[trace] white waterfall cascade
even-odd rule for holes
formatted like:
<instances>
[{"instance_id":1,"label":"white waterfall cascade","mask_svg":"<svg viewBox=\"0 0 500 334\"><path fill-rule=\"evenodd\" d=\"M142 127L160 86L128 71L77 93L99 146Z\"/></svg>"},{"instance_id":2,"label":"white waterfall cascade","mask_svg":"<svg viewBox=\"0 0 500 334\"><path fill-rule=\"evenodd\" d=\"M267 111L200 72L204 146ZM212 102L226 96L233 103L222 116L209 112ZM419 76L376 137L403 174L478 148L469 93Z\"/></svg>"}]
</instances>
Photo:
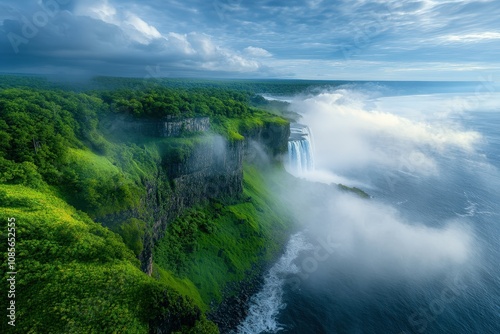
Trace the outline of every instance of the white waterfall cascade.
<instances>
[{"instance_id":1,"label":"white waterfall cascade","mask_svg":"<svg viewBox=\"0 0 500 334\"><path fill-rule=\"evenodd\" d=\"M291 132L288 144L288 162L286 168L288 172L296 176L298 176L314 170L314 160L313 149L312 134L308 126L300 124L291 124L290 128Z\"/></svg>"}]
</instances>

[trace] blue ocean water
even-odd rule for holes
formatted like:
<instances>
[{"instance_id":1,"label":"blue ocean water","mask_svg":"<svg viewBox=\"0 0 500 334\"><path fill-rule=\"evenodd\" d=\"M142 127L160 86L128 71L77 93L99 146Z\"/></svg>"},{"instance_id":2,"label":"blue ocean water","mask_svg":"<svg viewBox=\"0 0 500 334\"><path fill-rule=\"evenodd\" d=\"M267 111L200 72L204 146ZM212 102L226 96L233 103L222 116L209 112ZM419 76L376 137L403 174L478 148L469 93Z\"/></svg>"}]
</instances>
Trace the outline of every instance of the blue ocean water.
<instances>
[{"instance_id":1,"label":"blue ocean water","mask_svg":"<svg viewBox=\"0 0 500 334\"><path fill-rule=\"evenodd\" d=\"M263 290L254 299L249 315L239 328L240 333L428 333L492 333L500 333L500 109L483 99L498 99L499 95L491 94L481 98L481 103L467 103L461 112L448 114L444 124L453 124L453 129L480 134L480 140L476 141L472 150L451 147L445 150L431 148L427 145L418 146L418 150L432 161L438 172L431 175L420 174L409 164L402 163L392 170L387 164L374 164L369 168L343 168L342 176L366 185L372 201L381 205L407 224L413 224L412 229L403 228L404 232L445 229L451 224L472 238L467 247L467 261L456 260L452 265L443 261L438 253L426 252L425 242L429 242L429 249L439 252L440 239L415 236L415 243L420 243L410 249L423 254L406 254L403 248L399 259L397 248L393 248L394 268L379 259L388 253L373 254L375 261L356 261L354 257L346 257L342 261L343 252L327 251L324 262L304 268L304 261L317 243L306 230L292 237L287 252L281 260L281 266L268 274ZM456 85L452 87L436 84L428 90L420 85L415 88L413 95L426 94L426 98L441 98L442 93L467 93L477 100L478 84ZM452 253L462 239L451 237L442 239L443 249ZM382 94L412 96L411 85L406 84L404 92L395 92L395 87L385 86ZM366 247L361 243L371 240L372 234L339 250L356 254L351 248ZM391 140L382 142L387 146L394 142L395 149L400 150L401 144ZM365 229L377 229L377 221L369 222ZM390 231L382 235L390 235L383 244L391 244ZM441 101L456 101L447 94ZM377 253L377 248L367 246L371 253ZM407 268L402 268L407 258L411 258ZM403 238L406 242L413 240L411 235ZM395 232L394 240L402 237ZM425 110L431 114L439 110ZM314 126L307 124L314 134Z\"/></svg>"}]
</instances>

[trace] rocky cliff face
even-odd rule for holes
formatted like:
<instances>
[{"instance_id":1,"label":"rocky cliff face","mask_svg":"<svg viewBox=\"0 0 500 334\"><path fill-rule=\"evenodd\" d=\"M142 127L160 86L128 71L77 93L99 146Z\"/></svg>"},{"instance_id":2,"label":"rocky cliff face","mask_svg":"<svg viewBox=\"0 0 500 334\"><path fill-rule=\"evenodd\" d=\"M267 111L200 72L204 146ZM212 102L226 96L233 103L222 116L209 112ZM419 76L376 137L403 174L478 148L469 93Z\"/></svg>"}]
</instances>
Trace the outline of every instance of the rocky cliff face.
<instances>
[{"instance_id":1,"label":"rocky cliff face","mask_svg":"<svg viewBox=\"0 0 500 334\"><path fill-rule=\"evenodd\" d=\"M185 163L177 163L169 166L169 176L172 181L174 190L177 195L177 199L182 202L182 206L191 206L197 204L200 200L210 198L216 198L226 196L236 196L242 192L243 173L242 169L243 151L243 142L237 142L229 143L220 137L214 137L209 141L196 147Z\"/></svg>"},{"instance_id":2,"label":"rocky cliff face","mask_svg":"<svg viewBox=\"0 0 500 334\"><path fill-rule=\"evenodd\" d=\"M195 118L188 118L180 120L167 120L158 124L158 135L162 137L171 137L178 136L184 133L206 132L210 130L210 121L208 117L199 117Z\"/></svg>"},{"instance_id":3,"label":"rocky cliff face","mask_svg":"<svg viewBox=\"0 0 500 334\"><path fill-rule=\"evenodd\" d=\"M122 121L119 125L119 131L131 131L137 134L150 137L175 137L186 134L201 132L208 132L210 129L210 119L207 117L202 117L178 119L170 117L162 120L139 121L135 120Z\"/></svg>"},{"instance_id":4,"label":"rocky cliff face","mask_svg":"<svg viewBox=\"0 0 500 334\"><path fill-rule=\"evenodd\" d=\"M256 143L272 156L278 157L282 153L286 152L288 139L290 131L288 125L277 125L273 123L246 133L244 141L238 141L230 142L219 136L209 136L193 148L188 156L180 160L170 161L166 158L162 163L163 167L161 172L156 177L156 181L147 183L147 195L143 202L147 211L152 213L154 223L149 233L145 233L144 248L140 256L142 270L148 274L152 274L153 249L156 242L163 237L168 223L175 219L186 209L211 198L233 197L243 193L243 161L245 157L250 159L252 143ZM163 183L168 180L168 187Z\"/></svg>"},{"instance_id":5,"label":"rocky cliff face","mask_svg":"<svg viewBox=\"0 0 500 334\"><path fill-rule=\"evenodd\" d=\"M282 155L287 152L288 143L288 139L290 135L290 129L289 125L274 123L267 123L262 127L252 129L244 132L245 139L245 153L252 153L248 148L250 147L252 142L258 143L264 150L267 155L274 158L278 158Z\"/></svg>"}]
</instances>

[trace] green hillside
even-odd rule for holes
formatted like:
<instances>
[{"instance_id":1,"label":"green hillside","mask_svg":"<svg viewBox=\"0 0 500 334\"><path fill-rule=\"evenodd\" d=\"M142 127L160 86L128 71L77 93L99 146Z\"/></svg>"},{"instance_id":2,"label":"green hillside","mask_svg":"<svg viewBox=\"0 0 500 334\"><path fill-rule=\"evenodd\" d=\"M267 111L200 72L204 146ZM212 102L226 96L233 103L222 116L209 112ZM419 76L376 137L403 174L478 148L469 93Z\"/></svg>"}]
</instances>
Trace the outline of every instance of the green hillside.
<instances>
[{"instance_id":1,"label":"green hillside","mask_svg":"<svg viewBox=\"0 0 500 334\"><path fill-rule=\"evenodd\" d=\"M101 90L83 93L37 87L0 89L0 235L7 250L7 219L15 217L16 293L16 327L1 325L0 332L31 333L152 333L159 332L218 333L217 326L206 318L227 296L238 294L238 285L250 276L257 277L263 265L274 258L280 250L290 225L267 189L259 170L249 165L244 170L244 192L237 196L203 200L170 223L154 250L154 265L151 277L141 271L140 255L146 250L144 242L158 235L155 225L159 216L167 214L168 206L157 206L168 202L175 190L167 172L170 165L185 162L195 147L209 139L206 135L194 133L175 138L155 138L129 133L113 126L124 120L128 122L159 119L166 116L184 117L203 116L210 117L212 131L232 141L244 140L245 134L270 124L287 127L287 120L249 106L249 94L218 89L190 89L179 88L109 91ZM1 271L4 282L8 277L7 271ZM2 251L5 264L9 255ZM147 199L155 197L155 206ZM9 300L3 299L5 309Z\"/></svg>"}]
</instances>

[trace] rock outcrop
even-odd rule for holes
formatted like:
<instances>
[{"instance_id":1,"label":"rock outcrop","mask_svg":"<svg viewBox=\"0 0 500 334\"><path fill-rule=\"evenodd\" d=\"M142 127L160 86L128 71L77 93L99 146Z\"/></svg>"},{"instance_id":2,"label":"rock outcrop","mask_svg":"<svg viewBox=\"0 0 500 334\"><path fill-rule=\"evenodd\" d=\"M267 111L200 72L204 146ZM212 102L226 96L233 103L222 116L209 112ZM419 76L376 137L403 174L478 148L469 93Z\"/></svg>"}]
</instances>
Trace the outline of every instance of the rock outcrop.
<instances>
[{"instance_id":1,"label":"rock outcrop","mask_svg":"<svg viewBox=\"0 0 500 334\"><path fill-rule=\"evenodd\" d=\"M290 135L290 127L288 124L272 123L266 123L261 127L255 128L244 132L245 139L245 146L248 147L250 142L253 141L259 143L268 155L274 158L279 158L283 154L287 152L288 143L288 139Z\"/></svg>"},{"instance_id":2,"label":"rock outcrop","mask_svg":"<svg viewBox=\"0 0 500 334\"><path fill-rule=\"evenodd\" d=\"M162 137L174 137L186 133L206 132L210 130L210 119L207 117L199 117L195 118L189 118L177 120L173 119L168 119L165 121L160 122L157 126L158 135Z\"/></svg>"},{"instance_id":3,"label":"rock outcrop","mask_svg":"<svg viewBox=\"0 0 500 334\"><path fill-rule=\"evenodd\" d=\"M130 120L122 121L119 126L119 131L131 131L144 136L153 137L175 137L186 134L209 132L210 128L210 121L209 117L197 117L180 119L169 117L159 120Z\"/></svg>"}]
</instances>

